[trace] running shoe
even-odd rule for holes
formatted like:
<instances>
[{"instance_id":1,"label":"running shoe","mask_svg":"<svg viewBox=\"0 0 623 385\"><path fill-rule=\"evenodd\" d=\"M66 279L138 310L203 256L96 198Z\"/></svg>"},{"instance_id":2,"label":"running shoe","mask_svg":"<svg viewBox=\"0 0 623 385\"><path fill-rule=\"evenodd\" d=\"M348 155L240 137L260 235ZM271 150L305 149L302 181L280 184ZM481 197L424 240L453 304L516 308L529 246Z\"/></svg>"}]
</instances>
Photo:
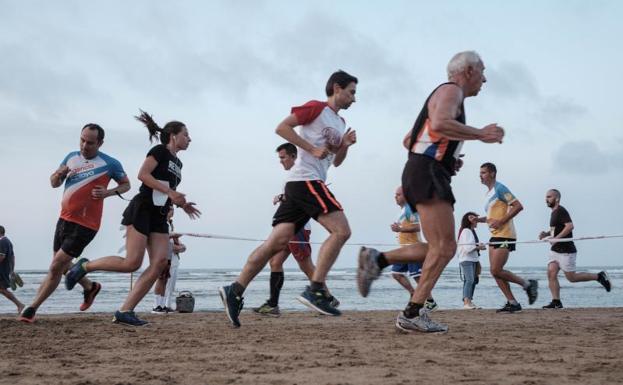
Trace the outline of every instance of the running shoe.
<instances>
[{"instance_id":1,"label":"running shoe","mask_svg":"<svg viewBox=\"0 0 623 385\"><path fill-rule=\"evenodd\" d=\"M237 328L241 326L239 319L239 316L244 304L243 297L236 296L232 289L231 285L219 287L219 293L225 308L226 314L233 326Z\"/></svg>"},{"instance_id":2,"label":"running shoe","mask_svg":"<svg viewBox=\"0 0 623 385\"><path fill-rule=\"evenodd\" d=\"M144 320L139 319L136 315L134 311L127 311L123 312L119 311L116 311L113 318L113 323L131 326L144 326L150 323Z\"/></svg>"},{"instance_id":3,"label":"running shoe","mask_svg":"<svg viewBox=\"0 0 623 385\"><path fill-rule=\"evenodd\" d=\"M305 290L297 299L304 305L325 315L338 316L342 315L339 310L332 306L330 301L327 297L325 290L312 291L309 285Z\"/></svg>"},{"instance_id":4,"label":"running shoe","mask_svg":"<svg viewBox=\"0 0 623 385\"><path fill-rule=\"evenodd\" d=\"M16 284L14 273L10 273L9 280L9 286L13 292L14 291L17 289L17 282Z\"/></svg>"},{"instance_id":5,"label":"running shoe","mask_svg":"<svg viewBox=\"0 0 623 385\"><path fill-rule=\"evenodd\" d=\"M80 258L68 271L65 276L65 286L67 290L72 290L74 287L87 273L83 265L89 260L85 258Z\"/></svg>"},{"instance_id":6,"label":"running shoe","mask_svg":"<svg viewBox=\"0 0 623 385\"><path fill-rule=\"evenodd\" d=\"M377 262L380 254L378 250L371 248L361 247L358 258L357 284L360 294L364 297L368 296L372 282L380 276L381 272Z\"/></svg>"},{"instance_id":7,"label":"running shoe","mask_svg":"<svg viewBox=\"0 0 623 385\"><path fill-rule=\"evenodd\" d=\"M479 307L473 303L463 304L463 309L469 310L480 309L480 307Z\"/></svg>"},{"instance_id":8,"label":"running shoe","mask_svg":"<svg viewBox=\"0 0 623 385\"><path fill-rule=\"evenodd\" d=\"M432 312L438 310L439 308L438 304L433 300L426 300L424 307L430 312Z\"/></svg>"},{"instance_id":9,"label":"running shoe","mask_svg":"<svg viewBox=\"0 0 623 385\"><path fill-rule=\"evenodd\" d=\"M598 282L605 288L607 292L611 292L611 283L608 275L606 271L602 271L598 273Z\"/></svg>"},{"instance_id":10,"label":"running shoe","mask_svg":"<svg viewBox=\"0 0 623 385\"><path fill-rule=\"evenodd\" d=\"M329 295L328 299L332 307L337 308L340 306L340 301L338 299L331 295Z\"/></svg>"},{"instance_id":11,"label":"running shoe","mask_svg":"<svg viewBox=\"0 0 623 385\"><path fill-rule=\"evenodd\" d=\"M522 306L518 303L515 305L513 305L508 302L501 308L496 310L496 313L518 313L522 311Z\"/></svg>"},{"instance_id":12,"label":"running shoe","mask_svg":"<svg viewBox=\"0 0 623 385\"><path fill-rule=\"evenodd\" d=\"M159 305L154 308L153 307L151 313L154 314L165 314L167 313L166 310L164 310L166 309Z\"/></svg>"},{"instance_id":13,"label":"running shoe","mask_svg":"<svg viewBox=\"0 0 623 385\"><path fill-rule=\"evenodd\" d=\"M277 317L281 315L280 310L278 305L276 306L272 306L267 302L264 303L264 304L259 307L253 308L252 310L256 313L263 315Z\"/></svg>"},{"instance_id":14,"label":"running shoe","mask_svg":"<svg viewBox=\"0 0 623 385\"><path fill-rule=\"evenodd\" d=\"M34 323L35 319L36 309L32 307L26 307L21 313L18 318L19 321L27 323Z\"/></svg>"},{"instance_id":15,"label":"running shoe","mask_svg":"<svg viewBox=\"0 0 623 385\"><path fill-rule=\"evenodd\" d=\"M14 272L14 279L18 287L23 287L24 284L22 279L20 275L18 273Z\"/></svg>"},{"instance_id":16,"label":"running shoe","mask_svg":"<svg viewBox=\"0 0 623 385\"><path fill-rule=\"evenodd\" d=\"M561 301L556 301L552 300L549 304L542 307L544 309L562 309L563 307L563 305Z\"/></svg>"},{"instance_id":17,"label":"running shoe","mask_svg":"<svg viewBox=\"0 0 623 385\"><path fill-rule=\"evenodd\" d=\"M92 286L91 290L87 291L85 290L83 294L84 298L84 302L80 305L80 311L85 311L90 308L94 301L96 296L100 292L101 288L102 287L100 283L94 281L93 283L92 281Z\"/></svg>"},{"instance_id":18,"label":"running shoe","mask_svg":"<svg viewBox=\"0 0 623 385\"><path fill-rule=\"evenodd\" d=\"M430 311L423 307L419 312L419 316L412 318L407 318L404 314L404 312L400 312L396 320L396 328L402 331L407 332L441 333L445 333L449 329L447 325L436 322L430 319L428 315Z\"/></svg>"},{"instance_id":19,"label":"running shoe","mask_svg":"<svg viewBox=\"0 0 623 385\"><path fill-rule=\"evenodd\" d=\"M174 313L175 311L175 310L169 307L166 306L164 307L163 308L166 313Z\"/></svg>"},{"instance_id":20,"label":"running shoe","mask_svg":"<svg viewBox=\"0 0 623 385\"><path fill-rule=\"evenodd\" d=\"M530 305L534 303L536 300L538 296L538 281L536 280L528 280L528 286L525 290L527 294L529 302Z\"/></svg>"}]
</instances>

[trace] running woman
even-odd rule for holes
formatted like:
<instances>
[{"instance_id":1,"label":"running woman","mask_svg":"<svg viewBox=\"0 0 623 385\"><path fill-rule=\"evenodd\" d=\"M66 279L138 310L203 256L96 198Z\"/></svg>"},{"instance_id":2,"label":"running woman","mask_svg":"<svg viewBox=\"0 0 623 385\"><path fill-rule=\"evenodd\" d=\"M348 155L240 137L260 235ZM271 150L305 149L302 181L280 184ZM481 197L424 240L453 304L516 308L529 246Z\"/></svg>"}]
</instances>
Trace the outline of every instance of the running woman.
<instances>
[{"instance_id":1,"label":"running woman","mask_svg":"<svg viewBox=\"0 0 623 385\"><path fill-rule=\"evenodd\" d=\"M569 241L561 242L556 240L567 238L573 238L573 232L574 226L569 213L564 207L560 205L561 195L560 191L556 189L551 189L547 191L545 200L548 207L551 208L550 227L550 231L542 231L539 236L539 239L548 239L552 245L548 265L548 276L549 286L552 296L552 301L547 305L543 306L543 309L562 309L563 305L560 299L560 285L558 279L558 273L561 269L568 281L572 283L590 281L597 281L605 288L607 292L611 292L611 284L608 275L606 271L602 271L597 274L576 271L576 264L577 250L573 241Z\"/></svg>"},{"instance_id":2,"label":"running woman","mask_svg":"<svg viewBox=\"0 0 623 385\"><path fill-rule=\"evenodd\" d=\"M516 250L515 242L517 238L513 219L523 208L522 204L508 188L497 180L497 167L491 163L484 163L480 169L480 180L488 189L485 199L485 208L486 216L475 219L479 222L488 224L491 234L489 249L490 271L507 300L506 304L496 312L500 313L510 313L521 312L522 308L515 298L511 290L509 282L520 285L525 290L528 297L529 304L533 304L537 298L538 284L537 280L528 280L518 276L505 268L510 253Z\"/></svg>"},{"instance_id":3,"label":"running woman","mask_svg":"<svg viewBox=\"0 0 623 385\"><path fill-rule=\"evenodd\" d=\"M298 299L307 306L323 314L337 316L341 314L339 310L333 306L325 287L326 278L342 247L349 238L351 233L348 222L341 206L325 184L329 165L340 166L346 157L349 147L356 143L356 132L350 129L345 130L345 122L338 112L351 106L355 101L357 78L343 71L337 71L330 76L325 89L328 98L326 102L311 101L301 106L293 107L290 114L277 126L276 133L300 149L300 154L290 172L285 188L284 198L273 217L273 229L267 240L251 253L240 275L232 284L219 289L227 316L234 327L240 327L239 315L243 305L243 294L247 286L275 254L285 249L294 235L304 228L305 224L312 218L322 225L330 234L320 248L316 267L309 285ZM300 134L293 129L301 125Z\"/></svg>"},{"instance_id":4,"label":"running woman","mask_svg":"<svg viewBox=\"0 0 623 385\"><path fill-rule=\"evenodd\" d=\"M115 312L113 322L133 326L143 326L149 322L138 318L134 311L137 304L143 299L167 264L167 257L169 246L169 227L167 221L167 214L172 204L182 208L192 219L198 218L201 213L192 202L187 201L184 194L176 190L181 180L182 163L177 156L178 152L187 149L191 141L187 128L184 123L177 121L168 122L163 128L159 127L149 114L143 111L136 118L148 128L150 141L159 138L161 143L153 147L148 153L139 171L138 179L142 182L139 192L131 201L123 214L122 224L127 226L126 241L126 257L110 256L90 261L83 257L72 266L66 277L66 287L71 290L80 279L92 271L134 272L141 267L146 249L149 256L149 266L138 279L120 309Z\"/></svg>"},{"instance_id":5,"label":"running woman","mask_svg":"<svg viewBox=\"0 0 623 385\"><path fill-rule=\"evenodd\" d=\"M93 240L99 229L103 210L103 199L127 192L130 188L130 183L119 161L99 151L104 141L105 130L97 124L89 123L81 129L79 151L70 152L61 163L59 168L50 176L51 187L56 188L65 183L61 206L61 213L56 225L53 244L53 259L47 275L42 282L32 303L22 311L18 320L29 323L35 322L35 313L43 303L57 288L63 275L71 265L72 259L80 257L85 247ZM84 289L84 301L80 306L81 311L88 310L102 286L85 278L79 282ZM112 178L118 185L111 189L106 189Z\"/></svg>"},{"instance_id":6,"label":"running woman","mask_svg":"<svg viewBox=\"0 0 623 385\"><path fill-rule=\"evenodd\" d=\"M357 278L359 291L365 298L369 293L371 283L380 276L382 269L396 262L423 262L422 274L420 281L404 311L399 314L395 326L402 331L437 332L447 332L448 326L431 320L424 306L426 300L446 266L455 254L456 246L453 206L455 201L450 184L451 178L461 167L460 152L464 140L478 140L488 144L502 142L504 130L494 123L479 129L465 125L464 98L477 96L486 79L484 75L484 63L474 50L457 53L448 63L447 70L449 82L440 85L428 97L413 127L404 138L403 144L410 153L402 175L402 184L407 202L418 212L425 238L428 242L403 247L383 253L371 248L363 247L360 252Z\"/></svg>"}]
</instances>

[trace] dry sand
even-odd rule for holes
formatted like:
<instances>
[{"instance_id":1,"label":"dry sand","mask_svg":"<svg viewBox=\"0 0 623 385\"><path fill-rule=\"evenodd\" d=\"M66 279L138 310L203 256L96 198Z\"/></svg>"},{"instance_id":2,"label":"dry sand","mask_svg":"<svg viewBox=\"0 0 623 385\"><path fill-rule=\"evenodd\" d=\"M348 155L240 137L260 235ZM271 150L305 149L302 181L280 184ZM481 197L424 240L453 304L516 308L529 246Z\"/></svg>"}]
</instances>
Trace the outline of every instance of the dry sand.
<instances>
[{"instance_id":1,"label":"dry sand","mask_svg":"<svg viewBox=\"0 0 623 385\"><path fill-rule=\"evenodd\" d=\"M323 317L307 312L287 313L278 318L265 318L246 311L241 315L242 329L231 329L223 313L147 315L152 324L141 329L110 324L111 314L78 314L39 316L34 325L18 323L12 316L0 315L0 334L3 348L0 363L0 383L15 384L340 384L604 384L623 383L623 308L603 309L567 309L559 311L529 310L513 315L500 315L491 310L469 311L440 311L433 314L434 319L448 323L451 330L445 335L399 334L393 328L396 312L347 312L341 317Z\"/></svg>"}]
</instances>

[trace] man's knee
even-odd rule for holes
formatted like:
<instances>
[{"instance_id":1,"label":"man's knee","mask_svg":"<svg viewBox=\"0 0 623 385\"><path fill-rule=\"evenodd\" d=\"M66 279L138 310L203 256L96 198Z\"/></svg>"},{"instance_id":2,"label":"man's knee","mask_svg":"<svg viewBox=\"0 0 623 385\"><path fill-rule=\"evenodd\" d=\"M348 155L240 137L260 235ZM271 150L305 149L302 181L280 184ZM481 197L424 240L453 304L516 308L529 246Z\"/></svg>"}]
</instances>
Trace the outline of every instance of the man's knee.
<instances>
[{"instance_id":1,"label":"man's knee","mask_svg":"<svg viewBox=\"0 0 623 385\"><path fill-rule=\"evenodd\" d=\"M332 231L331 234L336 237L343 243L344 243L352 236L350 228L347 224L346 226L341 226Z\"/></svg>"},{"instance_id":2,"label":"man's knee","mask_svg":"<svg viewBox=\"0 0 623 385\"><path fill-rule=\"evenodd\" d=\"M578 282L578 278L575 272L564 272L566 279L570 282L575 283L573 282Z\"/></svg>"},{"instance_id":3,"label":"man's knee","mask_svg":"<svg viewBox=\"0 0 623 385\"><path fill-rule=\"evenodd\" d=\"M490 266L490 271L491 275L495 278L501 278L502 273L503 271L503 267L501 266L492 266L494 265Z\"/></svg>"}]
</instances>

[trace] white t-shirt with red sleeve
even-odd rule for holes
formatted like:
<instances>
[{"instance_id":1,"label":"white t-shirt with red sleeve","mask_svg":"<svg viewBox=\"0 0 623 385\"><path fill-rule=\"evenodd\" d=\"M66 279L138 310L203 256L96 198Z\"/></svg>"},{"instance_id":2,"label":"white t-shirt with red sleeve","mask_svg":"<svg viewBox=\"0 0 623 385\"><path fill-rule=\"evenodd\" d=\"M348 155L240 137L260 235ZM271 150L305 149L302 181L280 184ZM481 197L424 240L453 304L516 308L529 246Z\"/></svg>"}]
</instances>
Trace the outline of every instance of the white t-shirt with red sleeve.
<instances>
[{"instance_id":1,"label":"white t-shirt with red sleeve","mask_svg":"<svg viewBox=\"0 0 623 385\"><path fill-rule=\"evenodd\" d=\"M290 170L286 181L306 181L317 180L326 181L327 175L327 171L333 161L335 154L340 146L345 130L345 121L326 102L314 101L310 101L301 106L293 107L291 112L296 115L298 122L301 126L299 134L302 138L311 144L316 147L325 147L329 150L330 154L323 159L318 159L308 152L300 148L294 165Z\"/></svg>"}]
</instances>

